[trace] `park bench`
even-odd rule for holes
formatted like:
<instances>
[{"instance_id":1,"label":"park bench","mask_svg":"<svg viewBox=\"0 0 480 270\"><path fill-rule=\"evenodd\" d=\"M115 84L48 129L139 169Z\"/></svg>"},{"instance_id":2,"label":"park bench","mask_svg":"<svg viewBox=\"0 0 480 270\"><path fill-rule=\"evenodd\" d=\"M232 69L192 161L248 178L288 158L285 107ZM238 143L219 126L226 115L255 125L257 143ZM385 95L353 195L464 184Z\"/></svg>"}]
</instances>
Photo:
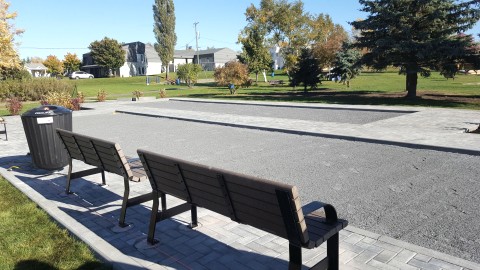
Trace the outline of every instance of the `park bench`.
<instances>
[{"instance_id":1,"label":"park bench","mask_svg":"<svg viewBox=\"0 0 480 270\"><path fill-rule=\"evenodd\" d=\"M289 240L289 269L302 269L302 248L312 249L327 241L327 255L323 260L315 265L312 269L338 269L339 263L339 231L348 225L346 220L338 219L335 208L331 205L318 202L309 204L316 206L316 210L304 214L301 206L298 192L295 186L280 183L209 167L139 149L138 153L149 179L154 195L147 242L152 245L158 242L154 239L156 223L186 211L191 211L191 227L197 227L197 206L205 208L228 217L239 223L249 225ZM187 202L177 206L167 209L165 198L167 194L181 199ZM160 197L162 210L158 211L159 205Z\"/></svg>"},{"instance_id":2,"label":"park bench","mask_svg":"<svg viewBox=\"0 0 480 270\"><path fill-rule=\"evenodd\" d=\"M7 142L8 138L8 137L6 125L6 121L1 117L0 118L0 125L3 125L3 130L0 131L0 134L5 134L5 139Z\"/></svg>"},{"instance_id":3,"label":"park bench","mask_svg":"<svg viewBox=\"0 0 480 270\"><path fill-rule=\"evenodd\" d=\"M283 85L284 83L284 81L282 80L273 80L269 81L269 84L272 85Z\"/></svg>"},{"instance_id":4,"label":"park bench","mask_svg":"<svg viewBox=\"0 0 480 270\"><path fill-rule=\"evenodd\" d=\"M67 195L71 193L70 188L72 180L98 173L100 173L102 178L102 185L106 185L105 175L105 171L122 176L124 179L124 191L121 212L119 222L119 226L122 228L129 226L125 222L126 211L128 207L152 200L152 193L145 194L130 198L130 181L139 182L146 179L147 177L139 159L135 160L127 156L125 156L119 144L112 142L88 136L57 128L56 130L69 155L69 166L67 178L66 191ZM75 172L72 172L72 159L81 161L95 167L93 168Z\"/></svg>"}]
</instances>

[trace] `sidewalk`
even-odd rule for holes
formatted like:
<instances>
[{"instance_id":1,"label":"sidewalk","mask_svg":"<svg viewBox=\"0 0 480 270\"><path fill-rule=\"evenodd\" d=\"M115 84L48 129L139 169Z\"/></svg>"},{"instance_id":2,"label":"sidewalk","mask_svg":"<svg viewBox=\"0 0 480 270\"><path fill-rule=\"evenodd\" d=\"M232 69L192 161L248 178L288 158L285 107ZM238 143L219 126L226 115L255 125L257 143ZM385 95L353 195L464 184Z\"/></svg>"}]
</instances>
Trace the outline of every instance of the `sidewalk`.
<instances>
[{"instance_id":1,"label":"sidewalk","mask_svg":"<svg viewBox=\"0 0 480 270\"><path fill-rule=\"evenodd\" d=\"M25 155L28 151L20 117L6 117L9 142L0 137L0 173L8 180L43 208L57 221L90 246L102 257L113 264L116 269L286 269L288 262L288 242L265 232L233 222L229 219L204 209L198 209L200 227L192 231L185 226L189 221L189 213L181 214L174 219L163 221L157 225L157 238L161 239L161 243L152 248L143 248L142 244L146 238L151 202L127 210L127 221L134 226L126 232L114 233L111 229L117 224L123 187L122 181L118 176L106 174L108 187L101 187L91 183L99 183L100 176L88 177L75 183L75 195L64 195L66 169L54 173L34 168L29 157ZM464 129L475 128L480 120L480 112L453 110L413 108L394 108L400 110L414 110L420 112L362 125L358 125L221 114L212 113L136 107L132 107L130 102L109 102L89 105L96 109L74 112L74 117L99 114L110 114L114 111L133 114L145 114L168 118L262 129L330 137L352 137L373 142L413 145L430 149L437 148L450 151L479 154L480 150L480 135L462 133ZM351 225L341 232L340 255L341 269L480 269L479 264L356 228ZM324 257L325 249L303 250L305 267L311 266ZM133 192L143 193L151 189L147 182L130 185ZM381 108L377 106L310 105L314 106L362 108ZM168 197L168 205L178 204L178 200ZM15 165L20 169L8 170ZM381 109L394 109L385 107Z\"/></svg>"}]
</instances>

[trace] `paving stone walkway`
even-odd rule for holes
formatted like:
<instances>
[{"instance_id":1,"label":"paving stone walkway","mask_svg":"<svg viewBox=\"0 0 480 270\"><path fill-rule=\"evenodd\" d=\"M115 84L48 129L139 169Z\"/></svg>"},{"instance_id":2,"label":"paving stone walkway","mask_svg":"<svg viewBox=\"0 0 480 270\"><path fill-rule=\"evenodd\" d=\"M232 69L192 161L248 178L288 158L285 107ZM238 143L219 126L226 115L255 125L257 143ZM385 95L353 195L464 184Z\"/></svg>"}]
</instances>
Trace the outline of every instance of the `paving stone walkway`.
<instances>
[{"instance_id":1,"label":"paving stone walkway","mask_svg":"<svg viewBox=\"0 0 480 270\"><path fill-rule=\"evenodd\" d=\"M132 225L128 231L115 233L123 191L122 178L107 173L107 187L99 186L101 176L90 176L74 182L75 195L64 194L66 169L54 172L37 169L26 154L28 149L20 117L6 117L9 141L0 136L0 174L33 200L59 223L88 244L105 260L111 262L115 269L288 269L288 244L286 240L257 229L236 223L225 217L204 209L198 209L200 227L192 231L186 226L190 218L188 212L157 224L157 234L160 244L150 247L145 244L151 206L150 202L127 209L127 221ZM213 113L204 113L156 109L130 106L129 102L108 102L103 104L90 104L96 109L74 112L74 118L95 114L110 114L116 110L127 113L150 114L171 118L185 118L198 121L223 123L270 129L281 129L299 132L318 132L333 136L353 136L366 140L394 140L406 144L419 144L425 147L438 147L466 152L480 151L480 136L463 133L463 129L473 128L480 119L480 112L413 108L422 112L405 122L384 120L379 126L372 124L367 128L362 125L319 123L281 119L225 115ZM350 226L340 233L340 269L480 269L479 264L363 230ZM305 269L325 257L325 247L303 251ZM131 184L133 195L144 193L151 189L147 182ZM176 205L181 201L168 196L168 205ZM87 167L78 161L76 168ZM407 111L412 108L399 108Z\"/></svg>"}]
</instances>

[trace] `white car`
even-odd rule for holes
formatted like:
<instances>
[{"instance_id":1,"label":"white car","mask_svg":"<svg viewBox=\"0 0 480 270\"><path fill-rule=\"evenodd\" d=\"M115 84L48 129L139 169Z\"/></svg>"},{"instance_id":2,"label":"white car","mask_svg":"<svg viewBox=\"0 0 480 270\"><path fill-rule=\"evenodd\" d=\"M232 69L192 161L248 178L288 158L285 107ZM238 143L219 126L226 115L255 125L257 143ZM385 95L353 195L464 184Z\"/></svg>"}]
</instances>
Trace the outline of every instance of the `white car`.
<instances>
[{"instance_id":1,"label":"white car","mask_svg":"<svg viewBox=\"0 0 480 270\"><path fill-rule=\"evenodd\" d=\"M93 75L82 71L74 71L76 72L72 72L69 77L71 79L93 79L94 77Z\"/></svg>"}]
</instances>

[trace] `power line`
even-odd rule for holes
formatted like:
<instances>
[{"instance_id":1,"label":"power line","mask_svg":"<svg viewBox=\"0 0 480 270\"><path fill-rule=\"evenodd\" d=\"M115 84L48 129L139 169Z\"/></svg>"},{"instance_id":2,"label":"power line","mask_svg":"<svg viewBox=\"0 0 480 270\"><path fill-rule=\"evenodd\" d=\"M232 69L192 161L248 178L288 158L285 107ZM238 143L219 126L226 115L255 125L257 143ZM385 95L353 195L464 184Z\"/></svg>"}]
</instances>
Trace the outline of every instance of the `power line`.
<instances>
[{"instance_id":1,"label":"power line","mask_svg":"<svg viewBox=\"0 0 480 270\"><path fill-rule=\"evenodd\" d=\"M44 50L42 49L48 50L46 49L51 50L66 50L64 49L70 50L85 49L89 49L87 48L55 48L39 47L18 47L21 49L35 49Z\"/></svg>"}]
</instances>

